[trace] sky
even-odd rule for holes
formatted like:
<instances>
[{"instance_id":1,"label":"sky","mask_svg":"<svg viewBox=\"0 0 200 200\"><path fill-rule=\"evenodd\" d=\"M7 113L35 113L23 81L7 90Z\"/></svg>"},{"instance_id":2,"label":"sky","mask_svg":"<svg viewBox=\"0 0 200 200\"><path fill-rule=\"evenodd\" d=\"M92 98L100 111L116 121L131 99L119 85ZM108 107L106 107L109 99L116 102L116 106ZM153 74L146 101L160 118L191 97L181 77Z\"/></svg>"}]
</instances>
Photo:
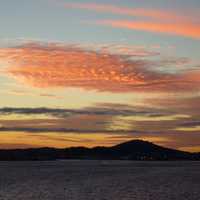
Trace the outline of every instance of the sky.
<instances>
[{"instance_id":1,"label":"sky","mask_svg":"<svg viewBox=\"0 0 200 200\"><path fill-rule=\"evenodd\" d=\"M65 0L30 0L6 1L0 0L0 22L1 26L0 39L0 148L56 147L61 148L71 146L109 146L133 139L143 139L164 146L192 152L200 151L200 28L200 16L199 12L200 4L199 0L122 0L71 1Z\"/></svg>"}]
</instances>

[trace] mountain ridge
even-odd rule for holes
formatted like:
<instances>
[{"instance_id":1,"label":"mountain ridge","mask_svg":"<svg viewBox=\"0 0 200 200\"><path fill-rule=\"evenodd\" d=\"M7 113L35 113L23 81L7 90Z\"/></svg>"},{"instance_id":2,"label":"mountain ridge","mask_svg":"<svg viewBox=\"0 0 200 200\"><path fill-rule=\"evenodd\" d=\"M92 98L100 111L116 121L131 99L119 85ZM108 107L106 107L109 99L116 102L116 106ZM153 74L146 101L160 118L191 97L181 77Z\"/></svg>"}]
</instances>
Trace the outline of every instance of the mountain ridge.
<instances>
[{"instance_id":1,"label":"mountain ridge","mask_svg":"<svg viewBox=\"0 0 200 200\"><path fill-rule=\"evenodd\" d=\"M200 153L192 153L164 147L155 144L147 141L141 140L129 140L131 141L124 142L110 147L98 146L92 148L82 147L72 147L59 149L59 148L44 147L40 148L16 149L0 149L0 161L7 161L28 160L47 160L70 159L82 159L95 160L93 159L100 160L200 160Z\"/></svg>"}]
</instances>

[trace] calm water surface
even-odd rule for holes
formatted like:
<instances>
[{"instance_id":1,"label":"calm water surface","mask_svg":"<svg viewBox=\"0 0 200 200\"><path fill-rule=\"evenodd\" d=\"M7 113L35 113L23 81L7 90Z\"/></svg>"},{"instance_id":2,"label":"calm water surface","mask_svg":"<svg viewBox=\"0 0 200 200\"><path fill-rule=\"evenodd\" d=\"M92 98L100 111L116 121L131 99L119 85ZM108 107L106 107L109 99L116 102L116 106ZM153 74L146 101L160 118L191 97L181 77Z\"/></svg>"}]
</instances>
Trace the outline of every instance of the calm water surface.
<instances>
[{"instance_id":1,"label":"calm water surface","mask_svg":"<svg viewBox=\"0 0 200 200\"><path fill-rule=\"evenodd\" d=\"M200 200L200 162L149 162L115 161L77 161L69 160L67 161L27 162L0 162L0 200L85 200L167 200Z\"/></svg>"}]
</instances>

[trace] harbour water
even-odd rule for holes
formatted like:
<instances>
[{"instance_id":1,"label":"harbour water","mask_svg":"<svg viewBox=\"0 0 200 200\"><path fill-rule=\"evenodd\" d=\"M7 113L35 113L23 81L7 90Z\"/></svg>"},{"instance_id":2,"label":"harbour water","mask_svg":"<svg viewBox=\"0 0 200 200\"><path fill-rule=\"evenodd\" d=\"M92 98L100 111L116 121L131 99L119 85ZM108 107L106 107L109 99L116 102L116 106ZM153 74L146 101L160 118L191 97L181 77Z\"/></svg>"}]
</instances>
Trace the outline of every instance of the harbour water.
<instances>
[{"instance_id":1,"label":"harbour water","mask_svg":"<svg viewBox=\"0 0 200 200\"><path fill-rule=\"evenodd\" d=\"M19 162L0 162L0 200L200 200L200 162L182 161L184 162L146 162L124 161L93 161L67 160L67 161Z\"/></svg>"}]
</instances>

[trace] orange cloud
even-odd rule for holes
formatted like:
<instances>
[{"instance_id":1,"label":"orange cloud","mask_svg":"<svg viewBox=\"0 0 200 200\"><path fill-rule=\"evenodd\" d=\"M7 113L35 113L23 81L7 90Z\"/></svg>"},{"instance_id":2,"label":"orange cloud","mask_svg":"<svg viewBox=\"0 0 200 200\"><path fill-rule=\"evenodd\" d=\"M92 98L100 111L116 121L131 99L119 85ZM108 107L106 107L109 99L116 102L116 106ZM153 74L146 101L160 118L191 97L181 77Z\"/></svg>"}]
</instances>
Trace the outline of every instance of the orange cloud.
<instances>
[{"instance_id":1,"label":"orange cloud","mask_svg":"<svg viewBox=\"0 0 200 200\"><path fill-rule=\"evenodd\" d=\"M112 54L107 51L96 51L75 47L72 45L46 44L33 43L11 48L4 48L0 49L0 59L6 66L4 69L4 73L11 76L24 83L32 86L41 88L52 87L77 87L87 89L100 91L119 92L146 91L153 91L173 89L175 88L185 90L189 87L194 89L198 87L198 83L192 74L187 73L183 74L171 74L165 73L154 70L150 70L150 67L162 64L163 65L171 63L175 65L180 63L179 59L168 60L156 63L151 61L134 59L130 56ZM186 61L184 59L181 63Z\"/></svg>"},{"instance_id":2,"label":"orange cloud","mask_svg":"<svg viewBox=\"0 0 200 200\"><path fill-rule=\"evenodd\" d=\"M88 89L111 91L126 91L135 86L143 85L147 83L148 77L145 78L146 74L142 73L142 68L145 64L145 61L128 61L126 56L124 59L123 56L107 54L103 52L90 51L69 46L62 47L55 44L49 45L33 44L29 44L24 46L14 48L0 49L0 56L1 60L8 64L5 72L28 84L37 87L80 87Z\"/></svg>"},{"instance_id":3,"label":"orange cloud","mask_svg":"<svg viewBox=\"0 0 200 200\"><path fill-rule=\"evenodd\" d=\"M157 22L148 22L142 21L144 22L136 21L129 21L123 20L125 21L108 20L104 20L106 21L100 21L96 24L107 25L118 28L125 28L129 29L146 31L150 32L159 33L164 33L168 34L177 35L194 38L195 39L200 39L200 25L195 24L191 23L173 23L165 22L167 23Z\"/></svg>"}]
</instances>

